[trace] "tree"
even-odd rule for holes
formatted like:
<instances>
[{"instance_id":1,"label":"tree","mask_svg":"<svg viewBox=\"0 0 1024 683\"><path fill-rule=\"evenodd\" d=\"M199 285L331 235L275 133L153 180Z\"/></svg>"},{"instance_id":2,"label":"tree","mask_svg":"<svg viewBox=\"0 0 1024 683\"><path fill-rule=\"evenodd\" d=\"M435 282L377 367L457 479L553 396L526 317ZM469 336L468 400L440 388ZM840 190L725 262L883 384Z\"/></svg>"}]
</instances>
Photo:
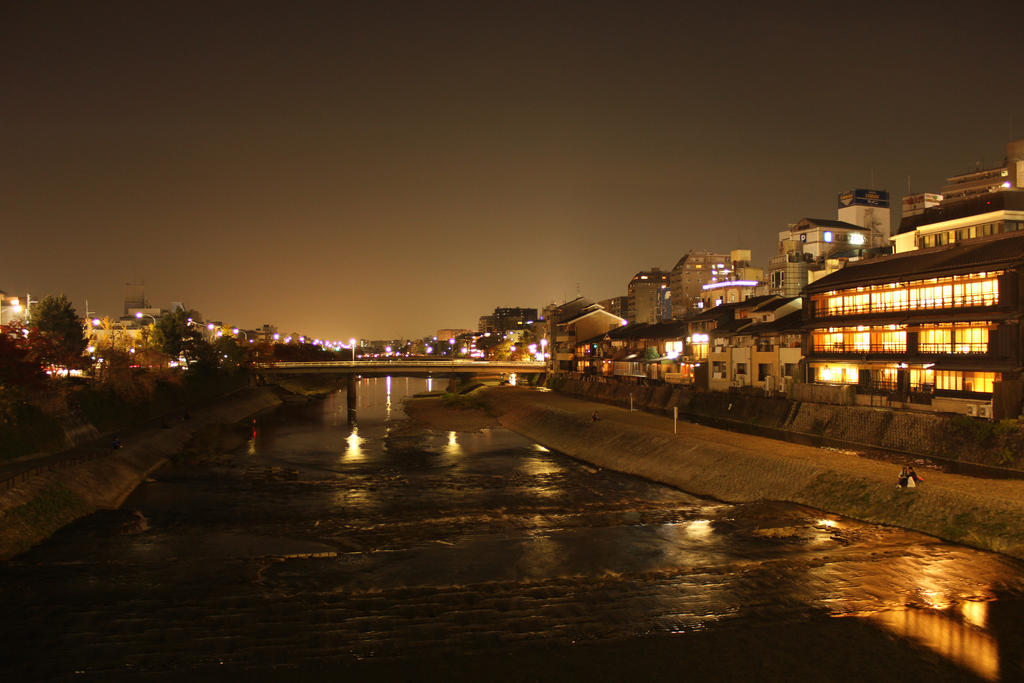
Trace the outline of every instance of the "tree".
<instances>
[{"instance_id":1,"label":"tree","mask_svg":"<svg viewBox=\"0 0 1024 683\"><path fill-rule=\"evenodd\" d=\"M189 364L216 364L215 355L211 346L203 337L199 323L200 317L197 312L178 309L159 318L155 324L152 339L154 345L163 353L173 359L184 357Z\"/></svg>"},{"instance_id":2,"label":"tree","mask_svg":"<svg viewBox=\"0 0 1024 683\"><path fill-rule=\"evenodd\" d=\"M70 368L84 366L83 353L87 343L81 322L67 297L63 294L58 297L46 296L32 307L30 322L30 341L33 341L33 350L42 364Z\"/></svg>"},{"instance_id":3,"label":"tree","mask_svg":"<svg viewBox=\"0 0 1024 683\"><path fill-rule=\"evenodd\" d=\"M21 390L28 390L41 386L46 377L40 364L34 360L32 350L24 329L19 324L16 323L0 327L0 389L13 388Z\"/></svg>"}]
</instances>

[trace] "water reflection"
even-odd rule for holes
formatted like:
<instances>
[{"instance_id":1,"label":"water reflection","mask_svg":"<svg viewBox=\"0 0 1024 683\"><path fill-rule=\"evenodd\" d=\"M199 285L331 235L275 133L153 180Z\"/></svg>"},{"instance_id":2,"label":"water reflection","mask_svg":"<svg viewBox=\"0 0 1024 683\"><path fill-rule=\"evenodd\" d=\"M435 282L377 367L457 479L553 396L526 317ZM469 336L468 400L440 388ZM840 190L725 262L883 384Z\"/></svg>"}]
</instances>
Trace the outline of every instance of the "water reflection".
<instances>
[{"instance_id":1,"label":"water reflection","mask_svg":"<svg viewBox=\"0 0 1024 683\"><path fill-rule=\"evenodd\" d=\"M872 622L901 637L917 642L947 659L987 680L1000 680L999 646L992 636L980 630L977 625L964 623L943 612L909 608L904 610L880 612L869 617ZM986 603L974 602L964 604L968 611L985 610Z\"/></svg>"},{"instance_id":2,"label":"water reflection","mask_svg":"<svg viewBox=\"0 0 1024 683\"><path fill-rule=\"evenodd\" d=\"M359 436L359 427L353 424L351 432L346 439L347 447L343 455L343 459L347 462L361 462L366 460L368 456L361 446L367 441Z\"/></svg>"},{"instance_id":3,"label":"water reflection","mask_svg":"<svg viewBox=\"0 0 1024 683\"><path fill-rule=\"evenodd\" d=\"M402 399L430 382L381 378L360 381L360 424L347 426L344 392L307 404L287 406L253 433L244 466L155 481L141 487L126 509L142 509L155 527L145 535L123 535L119 525L63 535L0 577L0 597L23 633L77 633L76 610L94 610L99 640L117 645L99 656L112 671L128 655L169 667L205 659L183 648L215 648L201 617L213 614L245 665L249 650L295 651L296 643L309 644L309 660L344 650L365 658L418 649L474 653L482 632L501 642L628 641L640 634L676 633L775 629L832 614L829 646L866 660L874 655L842 641L843 635L867 630L915 658L926 649L989 681L1019 675L1020 607L996 592L1016 595L1022 575L1019 563L885 527L876 527L785 504L734 505L701 500L682 492L573 461L500 428L476 432L424 431L402 420ZM164 631L189 635L157 652L146 635ZM152 610L153 601L139 600L139 585L167 604L189 603L189 610ZM330 558L267 562L267 557L324 550L336 553ZM274 470L302 469L298 482L265 475ZM64 659L90 661L94 652L85 644ZM747 638L750 658L782 656L760 650ZM28 604L32 596L56 595L50 605ZM251 618L255 612L278 620L267 625Z\"/></svg>"}]
</instances>

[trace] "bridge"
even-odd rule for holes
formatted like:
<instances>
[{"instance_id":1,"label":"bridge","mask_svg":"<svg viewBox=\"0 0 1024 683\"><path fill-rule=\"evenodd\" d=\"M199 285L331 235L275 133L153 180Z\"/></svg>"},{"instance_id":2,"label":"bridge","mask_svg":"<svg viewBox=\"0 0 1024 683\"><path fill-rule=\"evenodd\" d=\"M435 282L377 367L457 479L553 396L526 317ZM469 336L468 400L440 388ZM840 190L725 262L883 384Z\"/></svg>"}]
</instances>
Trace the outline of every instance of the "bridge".
<instances>
[{"instance_id":1,"label":"bridge","mask_svg":"<svg viewBox=\"0 0 1024 683\"><path fill-rule=\"evenodd\" d=\"M276 362L258 364L257 369L260 374L297 374L302 373L360 375L365 376L381 376L392 375L421 377L463 375L532 374L539 374L548 371L546 362L521 361L425 360L390 359L376 360L295 362Z\"/></svg>"},{"instance_id":2,"label":"bridge","mask_svg":"<svg viewBox=\"0 0 1024 683\"><path fill-rule=\"evenodd\" d=\"M305 374L338 374L346 376L348 418L350 422L355 421L357 400L357 378L364 377L396 376L419 377L448 377L450 391L454 390L459 380L474 376L489 376L539 374L547 373L547 364L543 362L524 361L426 360L393 359L375 360L291 362L261 363L256 366L257 373L263 376Z\"/></svg>"}]
</instances>

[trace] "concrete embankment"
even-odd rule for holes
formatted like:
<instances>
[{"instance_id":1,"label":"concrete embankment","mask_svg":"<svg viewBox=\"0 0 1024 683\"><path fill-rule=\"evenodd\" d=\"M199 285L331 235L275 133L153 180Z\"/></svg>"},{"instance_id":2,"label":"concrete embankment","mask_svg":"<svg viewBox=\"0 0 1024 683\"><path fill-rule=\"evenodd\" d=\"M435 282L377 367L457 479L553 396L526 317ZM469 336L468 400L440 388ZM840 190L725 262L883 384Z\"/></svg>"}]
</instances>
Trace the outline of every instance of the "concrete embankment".
<instances>
[{"instance_id":1,"label":"concrete embankment","mask_svg":"<svg viewBox=\"0 0 1024 683\"><path fill-rule=\"evenodd\" d=\"M96 510L117 508L138 485L170 456L180 452L194 434L212 425L236 423L250 416L280 404L280 397L269 388L259 387L238 391L215 403L194 411L187 419L180 418L161 427L137 431L125 436L123 446L115 450L96 445L96 456L69 466L58 466L25 479L0 494L0 559L7 559L40 542L65 525Z\"/></svg>"},{"instance_id":2,"label":"concrete embankment","mask_svg":"<svg viewBox=\"0 0 1024 683\"><path fill-rule=\"evenodd\" d=\"M667 484L696 495L736 503L766 500L793 502L859 520L907 528L966 545L1024 558L1024 480L989 480L929 470L921 472L926 480L915 490L896 487L897 466L846 452L807 446L681 422L675 435L671 418L631 411L545 392L500 388L481 391L481 399L505 426L549 448L593 464ZM600 421L592 421L593 410L600 411Z\"/></svg>"},{"instance_id":3,"label":"concrete embankment","mask_svg":"<svg viewBox=\"0 0 1024 683\"><path fill-rule=\"evenodd\" d=\"M757 433L799 440L824 442L841 447L888 449L923 457L995 467L1024 469L1024 424L1013 420L996 423L970 417L909 410L895 410L878 407L837 405L729 392L703 392L680 386L664 385L646 385L559 376L552 381L559 393L622 407L630 406L669 416L676 407L680 415L731 429L750 429Z\"/></svg>"}]
</instances>

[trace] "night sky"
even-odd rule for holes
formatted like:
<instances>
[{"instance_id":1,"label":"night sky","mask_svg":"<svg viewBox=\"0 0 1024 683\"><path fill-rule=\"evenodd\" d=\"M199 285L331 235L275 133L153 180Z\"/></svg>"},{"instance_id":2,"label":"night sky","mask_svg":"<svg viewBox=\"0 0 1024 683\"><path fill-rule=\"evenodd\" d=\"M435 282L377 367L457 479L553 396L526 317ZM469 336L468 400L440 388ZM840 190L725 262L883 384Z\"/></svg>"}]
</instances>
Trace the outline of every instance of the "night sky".
<instances>
[{"instance_id":1,"label":"night sky","mask_svg":"<svg viewBox=\"0 0 1024 683\"><path fill-rule=\"evenodd\" d=\"M921 3L901 10L886 3L747 3L541 2L328 2L43 2L0 0L0 290L35 297L66 292L80 312L119 316L125 282L141 280L154 307L180 301L211 319L248 328L275 322L281 331L344 339L424 336L442 327L476 327L477 318L498 306L540 306L582 294L595 300L623 294L637 270L671 266L690 248L753 249L755 265L766 265L781 229L805 216L835 218L837 193L872 183L901 197L908 189L938 192L946 176L1002 161L1008 139L1024 137L1022 10L1014 4Z\"/></svg>"}]
</instances>

